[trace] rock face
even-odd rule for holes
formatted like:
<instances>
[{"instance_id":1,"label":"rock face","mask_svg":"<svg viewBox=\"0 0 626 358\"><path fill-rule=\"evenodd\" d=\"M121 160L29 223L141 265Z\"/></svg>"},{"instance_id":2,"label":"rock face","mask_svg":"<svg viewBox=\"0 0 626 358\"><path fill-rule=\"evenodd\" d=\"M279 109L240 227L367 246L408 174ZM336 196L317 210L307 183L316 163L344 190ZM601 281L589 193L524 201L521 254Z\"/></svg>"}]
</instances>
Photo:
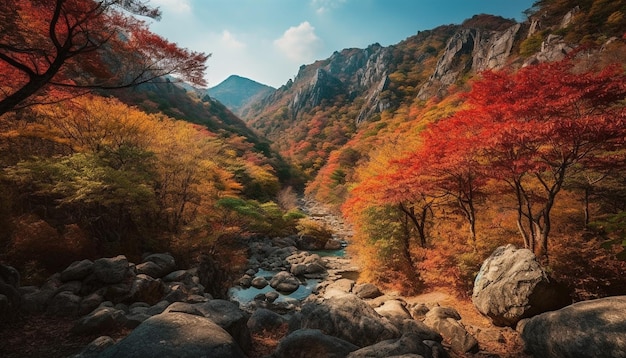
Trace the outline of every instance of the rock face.
<instances>
[{"instance_id":1,"label":"rock face","mask_svg":"<svg viewBox=\"0 0 626 358\"><path fill-rule=\"evenodd\" d=\"M100 357L105 358L121 357L132 358L150 357L155 358L184 357L220 357L227 358L246 357L242 351L231 336L222 328L208 318L182 313L166 313L152 317L141 324L128 336L118 343L102 352Z\"/></svg>"},{"instance_id":2,"label":"rock face","mask_svg":"<svg viewBox=\"0 0 626 358\"><path fill-rule=\"evenodd\" d=\"M517 249L513 244L497 248L483 264L476 278L473 291L472 300L478 311L489 317L496 326L513 326L522 319L544 312L561 308L571 302L566 290L550 280L537 261L533 253L526 249Z\"/></svg>"},{"instance_id":3,"label":"rock face","mask_svg":"<svg viewBox=\"0 0 626 358\"><path fill-rule=\"evenodd\" d=\"M604 357L622 358L626 357L626 296L618 296L576 303L556 311L544 313L520 323L522 336L527 351L537 357L575 357L579 358Z\"/></svg>"},{"instance_id":4,"label":"rock face","mask_svg":"<svg viewBox=\"0 0 626 358\"><path fill-rule=\"evenodd\" d=\"M488 69L498 69L504 66L511 53L517 33L521 30L521 24L513 24L505 30L492 30L477 28L461 28L449 39L445 51L439 59L434 72L425 84L421 87L417 97L424 100L433 95L445 95L445 88L457 81L460 76L468 71L478 72ZM463 56L470 57L472 61L460 62Z\"/></svg>"}]
</instances>

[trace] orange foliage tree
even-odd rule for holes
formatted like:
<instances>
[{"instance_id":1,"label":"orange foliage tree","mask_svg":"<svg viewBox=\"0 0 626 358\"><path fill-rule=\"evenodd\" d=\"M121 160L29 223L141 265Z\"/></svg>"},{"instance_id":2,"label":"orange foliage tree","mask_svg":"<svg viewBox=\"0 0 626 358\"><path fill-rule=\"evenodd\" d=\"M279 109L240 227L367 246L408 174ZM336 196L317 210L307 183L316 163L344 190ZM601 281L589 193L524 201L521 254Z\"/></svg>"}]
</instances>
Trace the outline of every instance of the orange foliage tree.
<instances>
[{"instance_id":1,"label":"orange foliage tree","mask_svg":"<svg viewBox=\"0 0 626 358\"><path fill-rule=\"evenodd\" d=\"M160 12L140 0L108 0L104 1L84 0L60 0L48 1L26 0L2 0L0 22L0 115L9 111L39 103L53 102L95 89L107 89L128 87L151 81L166 75L179 75L182 79L198 84L204 84L203 74L206 67L207 55L183 49L150 32L146 24L127 13L155 18L160 17Z\"/></svg>"}]
</instances>

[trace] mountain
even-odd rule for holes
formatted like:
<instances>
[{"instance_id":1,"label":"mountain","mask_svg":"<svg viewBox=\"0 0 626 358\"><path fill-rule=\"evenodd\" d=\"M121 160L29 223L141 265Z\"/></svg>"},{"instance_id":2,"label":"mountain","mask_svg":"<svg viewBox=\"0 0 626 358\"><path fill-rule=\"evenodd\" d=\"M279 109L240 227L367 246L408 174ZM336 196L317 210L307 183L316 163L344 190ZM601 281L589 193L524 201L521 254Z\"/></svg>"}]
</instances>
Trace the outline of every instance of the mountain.
<instances>
[{"instance_id":1,"label":"mountain","mask_svg":"<svg viewBox=\"0 0 626 358\"><path fill-rule=\"evenodd\" d=\"M484 70L515 69L538 63L559 60L582 44L595 54L612 41L623 44L624 1L613 1L610 6L603 6L604 1L543 0L527 11L528 19L522 22L491 15L479 14L461 24L440 26L431 30L421 31L397 44L385 47L375 43L363 49L354 48L337 51L328 58L301 67L296 77L265 97L258 97L240 112L241 118L258 133L274 142L274 147L312 180L333 154L350 149L344 146L356 136L374 136L381 131L391 131L392 120L397 119L407 121L415 119L413 115L433 101L446 101L450 94L466 90L471 79ZM443 110L439 105L439 116L449 115L454 109L454 104Z\"/></svg>"},{"instance_id":2,"label":"mountain","mask_svg":"<svg viewBox=\"0 0 626 358\"><path fill-rule=\"evenodd\" d=\"M219 84L207 90L207 94L221 102L234 113L239 115L244 108L251 102L262 98L275 90L274 88L243 77L232 75Z\"/></svg>"}]
</instances>

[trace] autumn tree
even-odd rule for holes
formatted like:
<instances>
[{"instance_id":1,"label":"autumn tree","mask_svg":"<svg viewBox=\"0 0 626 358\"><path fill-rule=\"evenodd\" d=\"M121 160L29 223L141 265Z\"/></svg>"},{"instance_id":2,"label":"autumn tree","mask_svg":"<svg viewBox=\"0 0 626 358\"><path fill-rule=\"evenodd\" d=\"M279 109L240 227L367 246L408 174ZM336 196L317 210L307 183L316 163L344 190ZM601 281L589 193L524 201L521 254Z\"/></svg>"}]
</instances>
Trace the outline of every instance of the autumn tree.
<instances>
[{"instance_id":1,"label":"autumn tree","mask_svg":"<svg viewBox=\"0 0 626 358\"><path fill-rule=\"evenodd\" d=\"M551 231L551 212L558 194L563 187L565 180L578 165L592 163L623 146L626 133L626 110L622 103L626 95L626 79L621 66L609 66L599 72L575 73L573 60L567 59L560 62L529 66L515 73L505 72L486 72L473 86L468 98L474 120L473 128L478 124L481 130L475 134L475 146L493 176L506 182L512 189L517 202L517 224L526 246L543 255L548 255L548 238Z\"/></svg>"},{"instance_id":2,"label":"autumn tree","mask_svg":"<svg viewBox=\"0 0 626 358\"><path fill-rule=\"evenodd\" d=\"M186 81L201 85L208 55L183 49L150 32L144 22L128 14L160 18L160 12L141 0L55 0L49 1L27 0L1 0L0 31L0 114L39 103L55 102L96 89L111 89L129 87L152 81L167 75L175 75Z\"/></svg>"}]
</instances>

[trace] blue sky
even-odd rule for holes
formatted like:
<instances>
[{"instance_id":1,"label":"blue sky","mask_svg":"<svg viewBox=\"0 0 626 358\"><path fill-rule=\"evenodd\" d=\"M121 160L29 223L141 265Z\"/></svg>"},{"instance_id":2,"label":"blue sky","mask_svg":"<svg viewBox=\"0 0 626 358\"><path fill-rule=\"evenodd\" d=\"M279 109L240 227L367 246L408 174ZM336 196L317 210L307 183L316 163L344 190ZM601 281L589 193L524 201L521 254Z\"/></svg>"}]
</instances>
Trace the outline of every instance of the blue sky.
<instances>
[{"instance_id":1,"label":"blue sky","mask_svg":"<svg viewBox=\"0 0 626 358\"><path fill-rule=\"evenodd\" d=\"M208 62L207 78L209 87L214 87L233 73L277 88L295 77L301 65L328 58L333 52L348 48L364 48L373 43L379 43L384 46L393 45L423 30L428 30L444 24L457 24L476 14L487 13L524 21L523 11L531 7L535 0L151 0L150 4L161 7L164 16L159 22L149 21L151 29L169 40L189 49L213 54Z\"/></svg>"}]
</instances>

